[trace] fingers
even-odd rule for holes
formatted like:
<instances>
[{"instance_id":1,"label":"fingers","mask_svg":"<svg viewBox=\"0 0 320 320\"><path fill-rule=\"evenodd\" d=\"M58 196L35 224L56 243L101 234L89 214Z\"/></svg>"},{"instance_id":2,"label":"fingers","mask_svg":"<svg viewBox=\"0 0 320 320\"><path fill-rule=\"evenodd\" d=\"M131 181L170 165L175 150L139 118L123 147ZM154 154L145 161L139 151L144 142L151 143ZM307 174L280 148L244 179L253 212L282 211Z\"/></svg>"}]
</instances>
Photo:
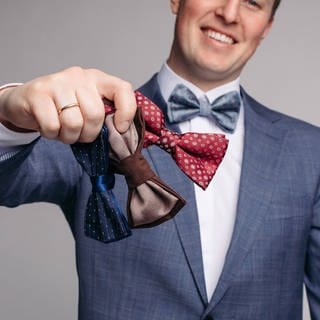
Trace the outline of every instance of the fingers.
<instances>
[{"instance_id":1,"label":"fingers","mask_svg":"<svg viewBox=\"0 0 320 320\"><path fill-rule=\"evenodd\" d=\"M97 84L97 88L100 95L114 102L116 110L114 120L116 129L122 133L126 131L129 127L134 117L137 108L135 96L131 84L126 81L120 79L104 73L98 70L92 69L90 71L94 78L98 80Z\"/></svg>"},{"instance_id":2,"label":"fingers","mask_svg":"<svg viewBox=\"0 0 320 320\"><path fill-rule=\"evenodd\" d=\"M82 69L78 67L73 67L57 73L35 79L16 89L12 90L8 99L3 99L5 106L0 105L0 110L4 119L20 128L39 130L42 136L51 139L56 139L69 144L76 142L92 142L100 132L105 116L102 98L113 100L116 108L115 117L115 127L121 132L126 132L136 112L136 105L135 96L131 85L127 82L98 70L94 69Z\"/></svg>"},{"instance_id":3,"label":"fingers","mask_svg":"<svg viewBox=\"0 0 320 320\"><path fill-rule=\"evenodd\" d=\"M88 142L92 141L96 138L100 131L102 127L105 116L104 105L101 97L95 86L91 88L82 88L77 90L76 94L78 103L80 104L80 108L83 119L83 123L82 130L79 136L79 141L84 142Z\"/></svg>"},{"instance_id":4,"label":"fingers","mask_svg":"<svg viewBox=\"0 0 320 320\"><path fill-rule=\"evenodd\" d=\"M43 137L50 139L57 139L59 135L60 129L61 127L60 122L54 101L49 96L45 95L35 95L31 103L31 110L37 124L37 128Z\"/></svg>"},{"instance_id":5,"label":"fingers","mask_svg":"<svg viewBox=\"0 0 320 320\"><path fill-rule=\"evenodd\" d=\"M116 92L114 97L114 101L116 109L114 120L116 129L122 133L127 131L133 119L136 112L136 108L137 108L135 96L131 86L130 87L126 87L124 90L122 89Z\"/></svg>"},{"instance_id":6,"label":"fingers","mask_svg":"<svg viewBox=\"0 0 320 320\"><path fill-rule=\"evenodd\" d=\"M102 99L104 97L114 102L116 108L115 117L115 125L117 130L124 132L128 129L134 117L136 110L136 102L134 92L131 85L125 81L96 69L81 70L79 75L79 70L71 68L71 73L78 73L76 77L81 80L78 84L76 89L67 93L66 91L55 98L55 103L58 109L70 103L78 103L79 108L72 108L62 111L59 116L61 129L57 139L67 143L72 143L76 141L85 142L91 142L96 138L100 131L105 117Z\"/></svg>"},{"instance_id":7,"label":"fingers","mask_svg":"<svg viewBox=\"0 0 320 320\"><path fill-rule=\"evenodd\" d=\"M73 90L69 89L70 90L60 90L55 93L54 100L56 112L58 116L58 120L60 124L60 129L57 138L65 143L73 143L77 141L81 133L84 121L81 111L80 106L75 93ZM69 108L69 106L73 105L76 107Z\"/></svg>"}]
</instances>

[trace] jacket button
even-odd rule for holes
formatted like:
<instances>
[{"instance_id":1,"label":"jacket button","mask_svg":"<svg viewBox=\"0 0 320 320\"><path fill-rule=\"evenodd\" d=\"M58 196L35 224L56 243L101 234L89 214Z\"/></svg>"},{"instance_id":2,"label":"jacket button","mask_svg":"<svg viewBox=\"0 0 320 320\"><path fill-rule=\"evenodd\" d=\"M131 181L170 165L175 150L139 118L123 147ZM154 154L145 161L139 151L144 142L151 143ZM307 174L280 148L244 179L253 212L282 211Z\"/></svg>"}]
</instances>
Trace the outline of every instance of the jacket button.
<instances>
[{"instance_id":1,"label":"jacket button","mask_svg":"<svg viewBox=\"0 0 320 320\"><path fill-rule=\"evenodd\" d=\"M209 316L205 316L207 317L203 320L214 320L212 316L208 315Z\"/></svg>"}]
</instances>

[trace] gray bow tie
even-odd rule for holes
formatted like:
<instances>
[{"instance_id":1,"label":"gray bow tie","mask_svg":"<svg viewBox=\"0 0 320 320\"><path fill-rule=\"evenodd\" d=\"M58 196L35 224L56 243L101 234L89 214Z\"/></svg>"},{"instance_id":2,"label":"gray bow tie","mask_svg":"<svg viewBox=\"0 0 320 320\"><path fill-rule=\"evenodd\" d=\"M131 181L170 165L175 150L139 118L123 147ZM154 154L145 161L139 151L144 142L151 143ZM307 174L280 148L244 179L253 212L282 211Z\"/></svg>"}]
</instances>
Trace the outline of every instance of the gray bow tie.
<instances>
[{"instance_id":1,"label":"gray bow tie","mask_svg":"<svg viewBox=\"0 0 320 320\"><path fill-rule=\"evenodd\" d=\"M199 101L192 91L182 84L178 84L174 89L168 100L167 115L170 123L177 123L191 119L197 116L212 117L215 119L217 125L226 132L233 133L235 129L239 113L241 102L239 93L236 91L232 91L219 97L212 103L207 100L199 102Z\"/></svg>"}]
</instances>

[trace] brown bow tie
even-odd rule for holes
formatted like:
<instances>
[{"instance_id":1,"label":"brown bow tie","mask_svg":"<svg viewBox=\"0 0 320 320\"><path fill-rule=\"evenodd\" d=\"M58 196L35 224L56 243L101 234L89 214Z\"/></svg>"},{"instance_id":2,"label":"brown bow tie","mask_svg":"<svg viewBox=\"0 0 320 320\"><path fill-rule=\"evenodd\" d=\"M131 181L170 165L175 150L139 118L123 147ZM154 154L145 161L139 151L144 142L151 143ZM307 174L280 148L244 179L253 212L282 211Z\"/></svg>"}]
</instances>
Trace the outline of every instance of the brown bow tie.
<instances>
[{"instance_id":1,"label":"brown bow tie","mask_svg":"<svg viewBox=\"0 0 320 320\"><path fill-rule=\"evenodd\" d=\"M115 128L113 122L113 115L111 114L106 116L106 124L109 134L109 142L110 148L109 155L111 160L110 165L112 171L124 175L126 179L129 191L128 195L127 208L128 221L131 227L149 227L157 225L171 218L184 206L185 202L183 198L157 177L150 167L148 163L144 158L141 153L144 141L144 120L141 113L141 109L138 108L134 121L127 132L120 134Z\"/></svg>"}]
</instances>

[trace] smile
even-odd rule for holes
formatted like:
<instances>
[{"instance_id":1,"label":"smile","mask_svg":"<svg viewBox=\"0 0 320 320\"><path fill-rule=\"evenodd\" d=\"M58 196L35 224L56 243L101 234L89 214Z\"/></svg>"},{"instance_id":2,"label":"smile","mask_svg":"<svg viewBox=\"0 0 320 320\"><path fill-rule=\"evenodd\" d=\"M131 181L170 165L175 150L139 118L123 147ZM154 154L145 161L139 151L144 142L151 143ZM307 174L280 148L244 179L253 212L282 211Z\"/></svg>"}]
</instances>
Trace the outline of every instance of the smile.
<instances>
[{"instance_id":1,"label":"smile","mask_svg":"<svg viewBox=\"0 0 320 320\"><path fill-rule=\"evenodd\" d=\"M225 34L211 30L206 30L205 33L208 37L217 41L227 44L234 44L235 42L235 40L229 36Z\"/></svg>"}]
</instances>

